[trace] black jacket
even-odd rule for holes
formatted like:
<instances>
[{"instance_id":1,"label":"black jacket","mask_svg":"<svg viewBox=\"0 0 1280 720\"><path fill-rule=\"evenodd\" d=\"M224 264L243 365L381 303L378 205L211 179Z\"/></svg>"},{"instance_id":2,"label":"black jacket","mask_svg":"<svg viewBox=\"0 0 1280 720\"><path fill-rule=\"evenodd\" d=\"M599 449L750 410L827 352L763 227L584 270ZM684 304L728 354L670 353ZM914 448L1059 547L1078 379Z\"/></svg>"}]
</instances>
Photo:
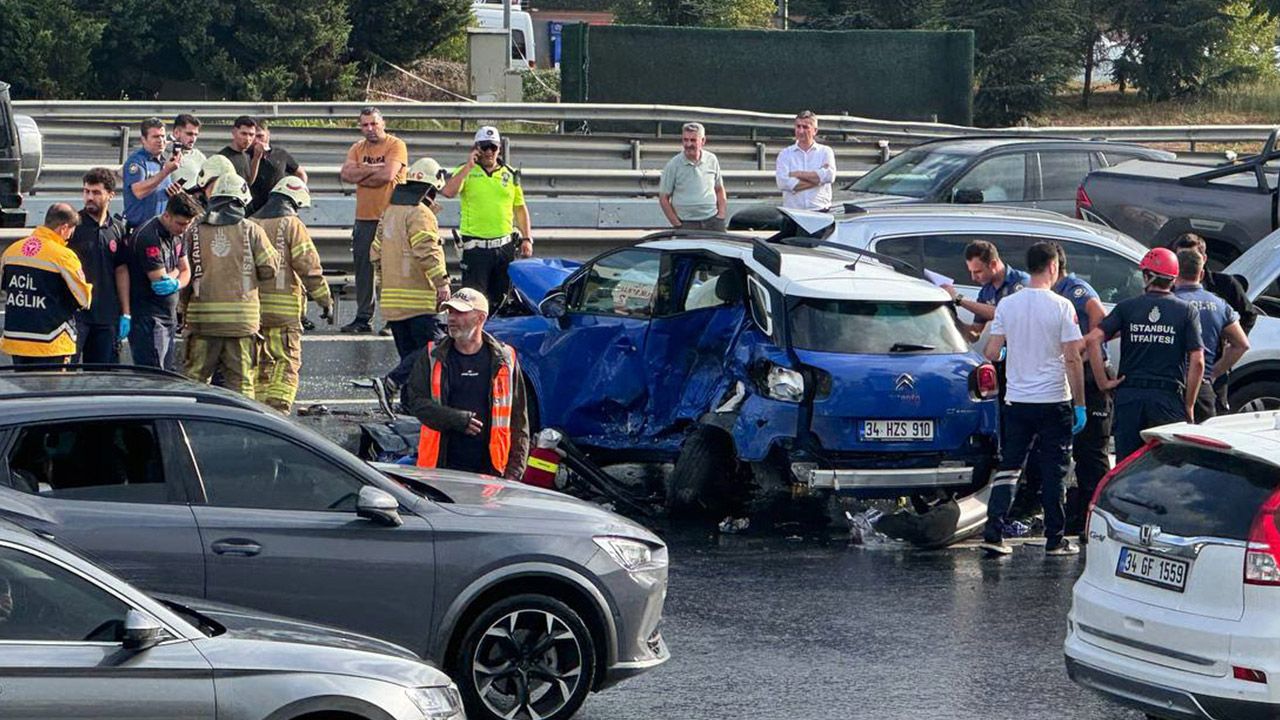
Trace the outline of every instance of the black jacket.
<instances>
[{"instance_id":1,"label":"black jacket","mask_svg":"<svg viewBox=\"0 0 1280 720\"><path fill-rule=\"evenodd\" d=\"M1256 322L1258 312L1254 305L1249 301L1244 288L1239 280L1233 276L1222 272L1206 271L1202 280L1204 289L1223 298L1229 306L1239 314L1241 327L1247 335Z\"/></svg>"}]
</instances>

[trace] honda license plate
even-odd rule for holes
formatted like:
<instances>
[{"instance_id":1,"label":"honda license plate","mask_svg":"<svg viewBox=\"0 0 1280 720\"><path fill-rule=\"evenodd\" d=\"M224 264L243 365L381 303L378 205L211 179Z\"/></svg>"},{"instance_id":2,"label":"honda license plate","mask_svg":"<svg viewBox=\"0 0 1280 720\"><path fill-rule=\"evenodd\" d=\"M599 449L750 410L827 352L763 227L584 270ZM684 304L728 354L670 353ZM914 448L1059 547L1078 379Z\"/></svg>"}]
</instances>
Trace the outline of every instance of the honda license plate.
<instances>
[{"instance_id":1,"label":"honda license plate","mask_svg":"<svg viewBox=\"0 0 1280 720\"><path fill-rule=\"evenodd\" d=\"M874 441L928 441L934 439L934 420L865 420L863 426L863 439Z\"/></svg>"},{"instance_id":2,"label":"honda license plate","mask_svg":"<svg viewBox=\"0 0 1280 720\"><path fill-rule=\"evenodd\" d=\"M1121 547L1116 572L1118 576L1183 593L1190 565L1188 561L1164 557L1126 547Z\"/></svg>"}]
</instances>

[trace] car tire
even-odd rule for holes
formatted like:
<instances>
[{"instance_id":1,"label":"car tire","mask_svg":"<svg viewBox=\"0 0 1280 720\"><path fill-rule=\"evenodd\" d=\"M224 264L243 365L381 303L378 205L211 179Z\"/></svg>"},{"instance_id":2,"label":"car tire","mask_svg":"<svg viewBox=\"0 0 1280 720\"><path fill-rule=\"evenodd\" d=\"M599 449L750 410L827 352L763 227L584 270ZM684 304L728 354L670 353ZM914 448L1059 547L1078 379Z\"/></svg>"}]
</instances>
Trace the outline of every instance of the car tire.
<instances>
[{"instance_id":1,"label":"car tire","mask_svg":"<svg viewBox=\"0 0 1280 720\"><path fill-rule=\"evenodd\" d=\"M522 594L500 600L480 614L467 629L453 662L451 675L458 684L470 720L524 719L565 720L575 714L582 705L595 682L596 650L590 631L577 613L565 603L546 595Z\"/></svg>"},{"instance_id":2,"label":"car tire","mask_svg":"<svg viewBox=\"0 0 1280 720\"><path fill-rule=\"evenodd\" d=\"M1263 381L1249 382L1241 387L1230 387L1229 399L1232 412L1237 413L1280 409L1280 381Z\"/></svg>"},{"instance_id":3,"label":"car tire","mask_svg":"<svg viewBox=\"0 0 1280 720\"><path fill-rule=\"evenodd\" d=\"M692 430L686 438L667 483L666 504L669 512L675 514L683 513L706 514L718 518L730 505L726 492L736 465L733 439L721 429L701 424Z\"/></svg>"}]
</instances>

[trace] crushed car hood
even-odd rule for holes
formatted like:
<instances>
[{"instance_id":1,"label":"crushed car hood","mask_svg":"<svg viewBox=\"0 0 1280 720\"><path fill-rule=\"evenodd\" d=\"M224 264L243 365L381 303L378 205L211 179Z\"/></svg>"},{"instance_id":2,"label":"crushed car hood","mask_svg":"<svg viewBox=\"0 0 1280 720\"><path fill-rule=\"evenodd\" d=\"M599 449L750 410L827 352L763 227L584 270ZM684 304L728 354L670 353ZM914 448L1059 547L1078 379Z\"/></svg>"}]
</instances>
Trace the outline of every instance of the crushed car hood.
<instances>
[{"instance_id":1,"label":"crushed car hood","mask_svg":"<svg viewBox=\"0 0 1280 720\"><path fill-rule=\"evenodd\" d=\"M514 261L510 265L508 271L513 286L517 291L522 300L530 310L536 312L538 304L542 301L550 290L562 284L566 278L581 266L581 262L556 258L532 258Z\"/></svg>"}]
</instances>

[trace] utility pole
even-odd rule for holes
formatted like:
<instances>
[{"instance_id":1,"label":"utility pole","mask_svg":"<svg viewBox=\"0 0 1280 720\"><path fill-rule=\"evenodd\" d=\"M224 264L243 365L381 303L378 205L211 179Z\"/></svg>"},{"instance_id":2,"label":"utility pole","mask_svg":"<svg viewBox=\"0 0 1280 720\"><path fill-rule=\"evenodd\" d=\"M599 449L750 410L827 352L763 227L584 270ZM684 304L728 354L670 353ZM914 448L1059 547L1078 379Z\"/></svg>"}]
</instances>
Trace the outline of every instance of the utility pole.
<instances>
[{"instance_id":1,"label":"utility pole","mask_svg":"<svg viewBox=\"0 0 1280 720\"><path fill-rule=\"evenodd\" d=\"M506 65L509 69L512 51L511 20L512 4L511 0L503 0L503 26L506 36Z\"/></svg>"}]
</instances>

